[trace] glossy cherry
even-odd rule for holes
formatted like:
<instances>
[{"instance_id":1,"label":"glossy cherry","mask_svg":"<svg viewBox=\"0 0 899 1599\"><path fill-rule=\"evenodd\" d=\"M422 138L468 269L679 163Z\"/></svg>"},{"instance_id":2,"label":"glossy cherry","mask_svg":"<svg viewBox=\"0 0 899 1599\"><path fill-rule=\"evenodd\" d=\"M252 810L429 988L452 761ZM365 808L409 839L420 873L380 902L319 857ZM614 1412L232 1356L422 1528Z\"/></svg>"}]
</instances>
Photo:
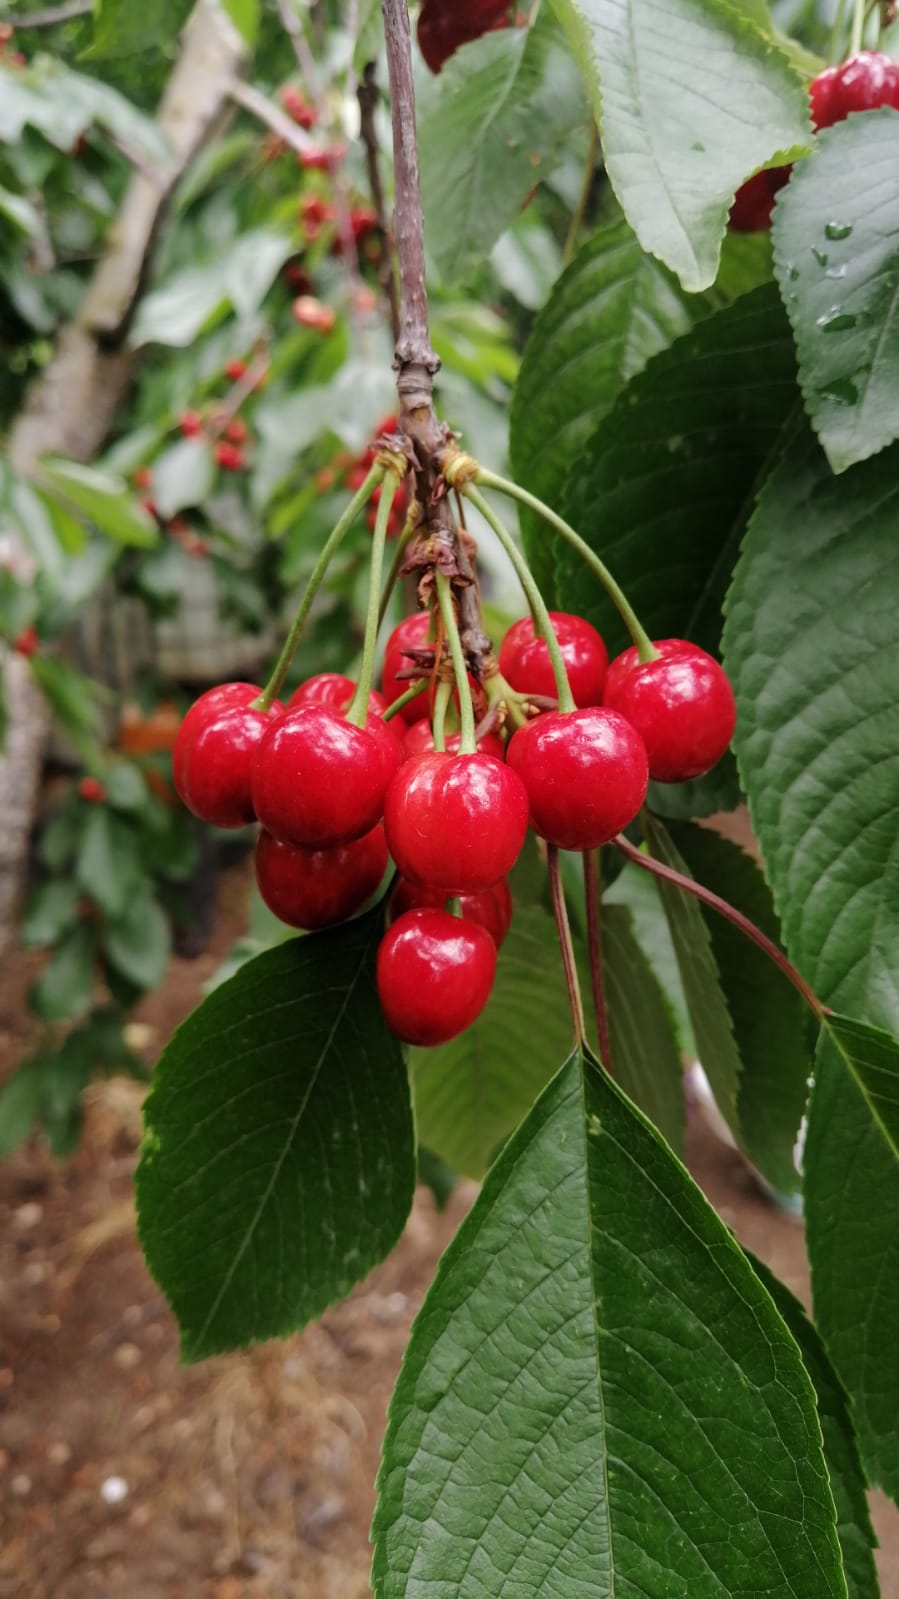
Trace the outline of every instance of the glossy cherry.
<instances>
[{"instance_id":1,"label":"glossy cherry","mask_svg":"<svg viewBox=\"0 0 899 1599\"><path fill-rule=\"evenodd\" d=\"M812 119L817 129L828 127L845 119L850 113L868 111L887 105L899 110L899 63L881 53L864 51L837 66L826 69L812 82L809 93Z\"/></svg>"},{"instance_id":2,"label":"glossy cherry","mask_svg":"<svg viewBox=\"0 0 899 1599\"><path fill-rule=\"evenodd\" d=\"M733 735L736 713L733 691L724 670L711 656L689 641L671 639L654 642L660 658L642 665L633 646L611 663L606 685L605 704L621 713L640 733L648 754L650 775L659 781L674 782L695 778L710 770L724 754Z\"/></svg>"},{"instance_id":3,"label":"glossy cherry","mask_svg":"<svg viewBox=\"0 0 899 1599\"><path fill-rule=\"evenodd\" d=\"M424 716L405 731L402 742L402 749L404 761L435 752L433 729L428 719ZM489 754L500 760L505 758L505 748L502 740L496 733L487 733L478 740L478 749L480 753ZM448 735L445 741L447 754L456 754L460 752L461 732L455 732Z\"/></svg>"},{"instance_id":4,"label":"glossy cherry","mask_svg":"<svg viewBox=\"0 0 899 1599\"><path fill-rule=\"evenodd\" d=\"M755 173L737 191L728 216L728 226L732 231L743 232L767 231L770 227L776 195L789 180L792 169L792 164Z\"/></svg>"},{"instance_id":5,"label":"glossy cherry","mask_svg":"<svg viewBox=\"0 0 899 1599\"><path fill-rule=\"evenodd\" d=\"M510 8L509 0L423 0L419 16L417 35L421 53L432 72L439 73L446 60L462 45L477 39L486 32L507 26Z\"/></svg>"},{"instance_id":6,"label":"glossy cherry","mask_svg":"<svg viewBox=\"0 0 899 1599\"><path fill-rule=\"evenodd\" d=\"M601 704L608 662L608 653L600 634L590 623L578 616L567 613L549 612L568 673L571 690L577 707ZM529 616L514 623L503 638L499 655L500 671L512 688L521 693L531 693L555 698L557 692L546 640L535 636L533 619Z\"/></svg>"},{"instance_id":7,"label":"glossy cherry","mask_svg":"<svg viewBox=\"0 0 899 1599\"><path fill-rule=\"evenodd\" d=\"M173 781L183 803L203 821L222 828L240 828L256 819L251 793L251 769L256 749L262 738L284 715L284 707L277 701L266 714L250 707L262 691L258 685L234 682L211 689L197 700L184 718L173 748Z\"/></svg>"},{"instance_id":8,"label":"glossy cherry","mask_svg":"<svg viewBox=\"0 0 899 1599\"><path fill-rule=\"evenodd\" d=\"M459 897L462 918L485 927L499 949L508 933L513 913L513 904L508 882L504 879L489 888L474 894L464 894ZM411 909L426 908L444 909L447 896L436 890L412 883L400 876L390 897L389 909L392 920Z\"/></svg>"},{"instance_id":9,"label":"glossy cherry","mask_svg":"<svg viewBox=\"0 0 899 1599\"><path fill-rule=\"evenodd\" d=\"M264 902L279 919L288 925L305 930L314 930L344 921L362 906L378 887L386 870L388 855L383 827L379 824L359 839L329 849L310 849L277 840L265 830L261 831L257 842L255 859L257 883Z\"/></svg>"},{"instance_id":10,"label":"glossy cherry","mask_svg":"<svg viewBox=\"0 0 899 1599\"><path fill-rule=\"evenodd\" d=\"M385 698L390 705L411 687L411 679L396 677L398 672L406 670L413 664L403 651L422 649L433 643L432 620L429 611L421 611L399 622L386 641L382 677L382 689ZM399 714L410 725L427 714L429 707L427 690L423 689Z\"/></svg>"},{"instance_id":11,"label":"glossy cherry","mask_svg":"<svg viewBox=\"0 0 899 1599\"><path fill-rule=\"evenodd\" d=\"M386 932L378 951L376 973L379 997L388 1025L405 1042L427 1047L445 1043L465 1030L477 1019L489 999L496 968L496 946L488 931L480 925L458 918L441 909L413 909L400 916Z\"/></svg>"},{"instance_id":12,"label":"glossy cherry","mask_svg":"<svg viewBox=\"0 0 899 1599\"><path fill-rule=\"evenodd\" d=\"M287 713L259 744L252 773L252 798L260 823L277 838L313 848L331 847L362 837L381 819L386 791L400 761L399 745L387 724L370 714L364 728L356 728L340 712L323 705L307 704Z\"/></svg>"},{"instance_id":13,"label":"glossy cherry","mask_svg":"<svg viewBox=\"0 0 899 1599\"><path fill-rule=\"evenodd\" d=\"M355 693L356 683L341 673L320 673L304 681L293 694L288 703L290 709L306 704L324 705L340 711L346 711ZM373 689L369 694L369 711L382 715L387 703L381 693Z\"/></svg>"},{"instance_id":14,"label":"glossy cherry","mask_svg":"<svg viewBox=\"0 0 899 1599\"><path fill-rule=\"evenodd\" d=\"M436 753L405 762L388 788L384 815L389 849L398 868L409 880L451 895L474 892L487 888L508 874L524 843L528 820L528 798L520 778L497 758L483 753L453 755Z\"/></svg>"},{"instance_id":15,"label":"glossy cherry","mask_svg":"<svg viewBox=\"0 0 899 1599\"><path fill-rule=\"evenodd\" d=\"M631 822L643 803L648 785L647 755L640 736L622 715L596 706L566 712L549 711L516 732L507 749L507 763L520 775L529 796L531 824L539 835L562 849L587 850L607 842Z\"/></svg>"}]
</instances>

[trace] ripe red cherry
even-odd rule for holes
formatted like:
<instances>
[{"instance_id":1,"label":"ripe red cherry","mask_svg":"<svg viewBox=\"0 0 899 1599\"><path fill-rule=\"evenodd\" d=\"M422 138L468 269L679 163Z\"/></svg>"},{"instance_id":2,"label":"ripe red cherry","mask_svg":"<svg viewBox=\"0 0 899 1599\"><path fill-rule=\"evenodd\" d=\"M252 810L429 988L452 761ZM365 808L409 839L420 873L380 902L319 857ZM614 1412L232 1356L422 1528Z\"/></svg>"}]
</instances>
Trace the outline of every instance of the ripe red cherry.
<instances>
[{"instance_id":1,"label":"ripe red cherry","mask_svg":"<svg viewBox=\"0 0 899 1599\"><path fill-rule=\"evenodd\" d=\"M246 361L240 358L236 358L229 361L224 368L224 374L231 382L236 382L242 379L246 374L248 369Z\"/></svg>"},{"instance_id":2,"label":"ripe red cherry","mask_svg":"<svg viewBox=\"0 0 899 1599\"><path fill-rule=\"evenodd\" d=\"M405 1042L422 1046L440 1045L459 1035L477 1019L489 999L496 968L496 947L487 929L438 909L414 909L400 916L387 931L378 951L376 974L380 1002L389 1026Z\"/></svg>"},{"instance_id":3,"label":"ripe red cherry","mask_svg":"<svg viewBox=\"0 0 899 1599\"><path fill-rule=\"evenodd\" d=\"M392 780L385 803L385 826L390 852L399 870L412 881L451 895L474 892L487 888L508 874L524 843L528 820L528 798L520 779L503 762L483 753L452 755L437 753L406 762Z\"/></svg>"},{"instance_id":4,"label":"ripe red cherry","mask_svg":"<svg viewBox=\"0 0 899 1599\"><path fill-rule=\"evenodd\" d=\"M432 72L439 73L445 61L462 45L478 39L483 33L508 26L509 0L423 0L418 23L417 36L421 53Z\"/></svg>"},{"instance_id":5,"label":"ripe red cherry","mask_svg":"<svg viewBox=\"0 0 899 1599\"><path fill-rule=\"evenodd\" d=\"M81 798L89 803L96 804L104 802L106 798L106 787L94 776L85 776L78 782L78 792Z\"/></svg>"},{"instance_id":6,"label":"ripe red cherry","mask_svg":"<svg viewBox=\"0 0 899 1599\"><path fill-rule=\"evenodd\" d=\"M359 839L329 849L308 849L278 840L264 830L260 832L255 857L257 883L263 900L277 917L288 925L310 931L345 921L377 890L389 861L383 827L379 824Z\"/></svg>"},{"instance_id":7,"label":"ripe red cherry","mask_svg":"<svg viewBox=\"0 0 899 1599\"><path fill-rule=\"evenodd\" d=\"M394 629L386 642L382 678L382 687L385 698L390 705L410 688L412 680L396 678L397 672L408 669L412 663L403 652L408 649L421 649L433 642L432 621L429 611L420 611L400 622ZM398 714L410 725L428 713L428 692L424 689Z\"/></svg>"},{"instance_id":8,"label":"ripe red cherry","mask_svg":"<svg viewBox=\"0 0 899 1599\"><path fill-rule=\"evenodd\" d=\"M597 706L566 712L549 711L516 732L507 749L507 762L522 778L530 801L531 823L538 835L562 849L587 850L607 842L631 822L643 803L649 781L646 752L639 734L622 715Z\"/></svg>"},{"instance_id":9,"label":"ripe red cherry","mask_svg":"<svg viewBox=\"0 0 899 1599\"><path fill-rule=\"evenodd\" d=\"M286 84L281 87L278 92L278 97L285 111L292 120L307 132L317 123L318 115L316 109L306 101L301 92L294 85Z\"/></svg>"},{"instance_id":10,"label":"ripe red cherry","mask_svg":"<svg viewBox=\"0 0 899 1599\"><path fill-rule=\"evenodd\" d=\"M612 662L606 684L605 704L620 712L639 731L648 752L650 776L660 781L675 782L695 778L710 770L727 750L737 719L734 695L724 670L711 656L689 641L673 639L654 641L661 657L642 665L633 646Z\"/></svg>"},{"instance_id":11,"label":"ripe red cherry","mask_svg":"<svg viewBox=\"0 0 899 1599\"><path fill-rule=\"evenodd\" d=\"M326 305L314 296L308 295L301 295L294 301L292 309L295 321L300 325L314 331L327 335L333 330L336 322L336 311L331 307Z\"/></svg>"},{"instance_id":12,"label":"ripe red cherry","mask_svg":"<svg viewBox=\"0 0 899 1599\"><path fill-rule=\"evenodd\" d=\"M371 713L364 728L357 728L339 712L323 705L307 704L293 710L271 727L259 746L253 766L252 793L256 813L263 826L277 838L308 847L329 848L358 838L371 830L382 816L385 794L400 761L399 746L388 725Z\"/></svg>"},{"instance_id":13,"label":"ripe red cherry","mask_svg":"<svg viewBox=\"0 0 899 1599\"><path fill-rule=\"evenodd\" d=\"M188 410L183 413L179 419L179 430L185 438L195 438L200 436L204 430L203 417L195 410Z\"/></svg>"},{"instance_id":14,"label":"ripe red cherry","mask_svg":"<svg viewBox=\"0 0 899 1599\"><path fill-rule=\"evenodd\" d=\"M485 927L499 950L511 925L513 910L512 896L507 881L503 879L489 888L474 894L464 894L459 897L462 918ZM417 885L402 877L397 882L390 899L390 915L393 920L410 909L427 908L444 909L447 896L436 890Z\"/></svg>"},{"instance_id":15,"label":"ripe red cherry","mask_svg":"<svg viewBox=\"0 0 899 1599\"><path fill-rule=\"evenodd\" d=\"M246 464L244 453L238 445L223 440L216 445L215 456L220 467L224 470L231 472L241 471Z\"/></svg>"},{"instance_id":16,"label":"ripe red cherry","mask_svg":"<svg viewBox=\"0 0 899 1599\"><path fill-rule=\"evenodd\" d=\"M422 718L406 730L402 740L403 760L407 761L424 754L431 754L435 752L433 729L427 718ZM487 733L478 740L478 749L480 753L491 755L500 760L505 760L505 750L503 741L497 734ZM456 732L446 736L446 752L450 754L460 754L461 732Z\"/></svg>"},{"instance_id":17,"label":"ripe red cherry","mask_svg":"<svg viewBox=\"0 0 899 1599\"><path fill-rule=\"evenodd\" d=\"M608 662L607 649L598 631L584 619L567 613L549 612L568 673L573 698L578 707L601 704ZM547 642L535 636L533 620L529 615L513 624L502 641L499 656L500 671L513 689L555 698L556 690Z\"/></svg>"},{"instance_id":18,"label":"ripe red cherry","mask_svg":"<svg viewBox=\"0 0 899 1599\"><path fill-rule=\"evenodd\" d=\"M765 170L755 174L743 183L737 191L728 216L728 226L730 230L740 232L767 231L770 227L776 194L789 180L792 169L790 165Z\"/></svg>"},{"instance_id":19,"label":"ripe red cherry","mask_svg":"<svg viewBox=\"0 0 899 1599\"><path fill-rule=\"evenodd\" d=\"M12 642L13 650L28 659L37 653L39 646L39 636L35 624L30 624L21 631Z\"/></svg>"},{"instance_id":20,"label":"ripe red cherry","mask_svg":"<svg viewBox=\"0 0 899 1599\"><path fill-rule=\"evenodd\" d=\"M340 673L320 673L303 682L296 690L288 703L290 709L306 704L324 705L337 710L346 711L357 687L354 681ZM382 694L373 689L369 696L369 711L381 715L386 708L386 702Z\"/></svg>"},{"instance_id":21,"label":"ripe red cherry","mask_svg":"<svg viewBox=\"0 0 899 1599\"><path fill-rule=\"evenodd\" d=\"M827 69L814 79L809 92L812 119L817 130L836 124L853 112L862 112L888 105L899 110L899 63L884 54L873 52L861 52L844 63Z\"/></svg>"},{"instance_id":22,"label":"ripe red cherry","mask_svg":"<svg viewBox=\"0 0 899 1599\"><path fill-rule=\"evenodd\" d=\"M173 749L173 777L176 790L184 804L203 821L222 828L240 828L256 819L251 793L251 771L254 754L264 734L284 715L284 706L276 701L267 714L250 707L262 691L256 684L234 683L212 689L198 699L184 718Z\"/></svg>"}]
</instances>

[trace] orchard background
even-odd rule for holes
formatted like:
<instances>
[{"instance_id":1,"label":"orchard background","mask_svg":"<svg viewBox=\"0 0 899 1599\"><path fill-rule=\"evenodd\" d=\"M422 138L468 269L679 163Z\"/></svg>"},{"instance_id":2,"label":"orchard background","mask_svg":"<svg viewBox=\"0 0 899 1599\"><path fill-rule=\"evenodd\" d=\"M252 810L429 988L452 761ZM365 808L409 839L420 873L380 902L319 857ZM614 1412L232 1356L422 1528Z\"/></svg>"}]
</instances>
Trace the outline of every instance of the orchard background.
<instances>
[{"instance_id":1,"label":"orchard background","mask_svg":"<svg viewBox=\"0 0 899 1599\"><path fill-rule=\"evenodd\" d=\"M0 631L2 658L0 937L4 942L0 1200L6 1208L0 1431L4 1522L0 1594L367 1594L366 1534L387 1397L408 1337L381 1457L370 1585L378 1599L515 1595L896 1595L899 1555L887 1499L899 1497L897 904L899 29L891 4L625 0L444 4L371 3L75 0L13 7L0 18ZM667 639L691 641L687 712L666 685ZM569 627L625 663L575 662ZM510 624L543 641L538 671Z\"/></svg>"}]
</instances>

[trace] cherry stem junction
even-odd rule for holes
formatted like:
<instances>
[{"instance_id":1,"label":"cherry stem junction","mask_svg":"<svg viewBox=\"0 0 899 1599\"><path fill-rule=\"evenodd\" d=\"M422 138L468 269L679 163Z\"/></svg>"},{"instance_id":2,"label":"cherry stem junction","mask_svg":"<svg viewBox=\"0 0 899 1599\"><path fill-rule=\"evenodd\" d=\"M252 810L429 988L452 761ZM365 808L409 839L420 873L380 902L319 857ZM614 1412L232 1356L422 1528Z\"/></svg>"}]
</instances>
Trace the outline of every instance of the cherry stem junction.
<instances>
[{"instance_id":1,"label":"cherry stem junction","mask_svg":"<svg viewBox=\"0 0 899 1599\"><path fill-rule=\"evenodd\" d=\"M362 663L355 693L346 713L348 722L363 728L367 718L374 671L375 654L380 621L380 608L384 558L389 521L393 503L400 485L400 478L397 472L388 468L382 484L372 543L368 604L363 647Z\"/></svg>"},{"instance_id":2,"label":"cherry stem junction","mask_svg":"<svg viewBox=\"0 0 899 1599\"><path fill-rule=\"evenodd\" d=\"M460 754L474 754L477 749L474 714L470 685L456 617L451 583L446 575L438 571L436 575L436 590L441 617L450 648L459 700L461 727Z\"/></svg>"},{"instance_id":3,"label":"cherry stem junction","mask_svg":"<svg viewBox=\"0 0 899 1599\"><path fill-rule=\"evenodd\" d=\"M820 1022L830 1012L783 952L767 935L734 906L693 879L645 854L621 834L611 841L623 856L635 865L659 878L672 883L727 919L767 955L802 997Z\"/></svg>"},{"instance_id":4,"label":"cherry stem junction","mask_svg":"<svg viewBox=\"0 0 899 1599\"><path fill-rule=\"evenodd\" d=\"M298 611L270 677L255 704L256 709L267 711L278 696L302 637L310 611L332 560L344 538L375 489L381 484L385 474L385 466L376 462L329 536L321 551L308 581Z\"/></svg>"},{"instance_id":5,"label":"cherry stem junction","mask_svg":"<svg viewBox=\"0 0 899 1599\"><path fill-rule=\"evenodd\" d=\"M557 927L568 995L574 1028L576 1045L581 1046L585 1045L586 1031L575 956L561 873L558 847L547 845L547 859L553 910Z\"/></svg>"}]
</instances>

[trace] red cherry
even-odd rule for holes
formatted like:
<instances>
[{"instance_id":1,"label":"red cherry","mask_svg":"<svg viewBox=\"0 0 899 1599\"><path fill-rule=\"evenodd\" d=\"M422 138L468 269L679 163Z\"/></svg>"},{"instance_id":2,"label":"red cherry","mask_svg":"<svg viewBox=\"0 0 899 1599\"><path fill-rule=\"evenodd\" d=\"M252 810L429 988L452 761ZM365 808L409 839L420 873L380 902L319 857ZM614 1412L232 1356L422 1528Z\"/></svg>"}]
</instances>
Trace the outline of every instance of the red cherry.
<instances>
[{"instance_id":1,"label":"red cherry","mask_svg":"<svg viewBox=\"0 0 899 1599\"><path fill-rule=\"evenodd\" d=\"M178 426L183 436L187 438L194 438L202 435L204 428L203 417L195 410L187 410L180 416Z\"/></svg>"},{"instance_id":2,"label":"red cherry","mask_svg":"<svg viewBox=\"0 0 899 1599\"><path fill-rule=\"evenodd\" d=\"M103 803L106 798L106 787L94 776L85 776L78 782L78 792L81 798L89 803L96 804Z\"/></svg>"},{"instance_id":3,"label":"red cherry","mask_svg":"<svg viewBox=\"0 0 899 1599\"><path fill-rule=\"evenodd\" d=\"M223 431L223 437L232 443L240 445L246 443L249 433L248 425L240 418L235 418L228 422Z\"/></svg>"},{"instance_id":4,"label":"red cherry","mask_svg":"<svg viewBox=\"0 0 899 1599\"><path fill-rule=\"evenodd\" d=\"M689 780L707 772L718 762L730 743L737 717L733 691L723 668L703 650L688 641L671 639L654 642L661 657L644 665L639 662L636 646L627 650L610 665L604 703L619 712L638 730L646 746L651 777L661 781L674 782Z\"/></svg>"},{"instance_id":5,"label":"red cherry","mask_svg":"<svg viewBox=\"0 0 899 1599\"><path fill-rule=\"evenodd\" d=\"M511 925L513 910L512 896L507 881L503 879L489 888L473 894L464 894L459 897L462 918L485 927L499 950ZM389 909L392 920L409 910L421 908L435 908L444 909L447 896L434 889L415 884L400 877L390 897Z\"/></svg>"},{"instance_id":6,"label":"red cherry","mask_svg":"<svg viewBox=\"0 0 899 1599\"><path fill-rule=\"evenodd\" d=\"M333 308L324 304L312 295L301 295L293 303L292 311L295 320L299 325L326 335L332 331L336 322L336 313Z\"/></svg>"},{"instance_id":7,"label":"red cherry","mask_svg":"<svg viewBox=\"0 0 899 1599\"><path fill-rule=\"evenodd\" d=\"M12 642L12 649L28 659L37 653L39 646L39 636L35 625L31 624L22 630Z\"/></svg>"},{"instance_id":8,"label":"red cherry","mask_svg":"<svg viewBox=\"0 0 899 1599\"><path fill-rule=\"evenodd\" d=\"M737 191L728 216L728 227L731 231L744 232L767 231L770 227L776 194L789 180L792 169L792 164L755 173Z\"/></svg>"},{"instance_id":9,"label":"red cherry","mask_svg":"<svg viewBox=\"0 0 899 1599\"><path fill-rule=\"evenodd\" d=\"M529 798L531 823L538 834L559 848L582 851L607 842L631 822L645 800L648 778L647 755L639 735L623 715L598 707L589 707L569 712L546 712L516 732L508 745L507 762L522 778Z\"/></svg>"},{"instance_id":10,"label":"red cherry","mask_svg":"<svg viewBox=\"0 0 899 1599\"><path fill-rule=\"evenodd\" d=\"M301 200L299 215L307 239L312 240L318 236L324 225L333 222L335 217L334 206L319 195L307 195Z\"/></svg>"},{"instance_id":11,"label":"red cherry","mask_svg":"<svg viewBox=\"0 0 899 1599\"><path fill-rule=\"evenodd\" d=\"M409 668L413 664L403 652L408 649L420 649L433 642L431 614L427 611L420 611L400 622L390 635L385 646L382 687L385 698L390 705L411 687L411 679L397 678L396 674ZM426 687L398 714L410 725L428 713L428 695Z\"/></svg>"},{"instance_id":12,"label":"red cherry","mask_svg":"<svg viewBox=\"0 0 899 1599\"><path fill-rule=\"evenodd\" d=\"M384 816L388 845L398 869L410 880L442 891L446 895L475 892L488 887L507 875L522 849L528 822L528 797L518 776L495 757L479 753L454 755L434 753L405 763L394 778L387 793Z\"/></svg>"},{"instance_id":13,"label":"red cherry","mask_svg":"<svg viewBox=\"0 0 899 1599\"><path fill-rule=\"evenodd\" d=\"M246 464L245 455L241 448L237 445L224 440L216 444L215 457L220 467L225 471L234 472L242 471Z\"/></svg>"},{"instance_id":14,"label":"red cherry","mask_svg":"<svg viewBox=\"0 0 899 1599\"><path fill-rule=\"evenodd\" d=\"M149 466L145 465L136 469L133 474L133 482L136 488L145 490L152 486L153 478L152 470Z\"/></svg>"},{"instance_id":15,"label":"red cherry","mask_svg":"<svg viewBox=\"0 0 899 1599\"><path fill-rule=\"evenodd\" d=\"M462 45L478 38L486 32L506 27L508 23L509 0L423 0L418 22L417 36L421 53L432 72L439 73L446 60Z\"/></svg>"},{"instance_id":16,"label":"red cherry","mask_svg":"<svg viewBox=\"0 0 899 1599\"><path fill-rule=\"evenodd\" d=\"M236 358L229 361L224 368L224 375L230 380L234 382L241 380L246 374L248 369L246 361L240 358Z\"/></svg>"},{"instance_id":17,"label":"red cherry","mask_svg":"<svg viewBox=\"0 0 899 1599\"><path fill-rule=\"evenodd\" d=\"M173 750L173 781L183 803L203 821L222 828L239 828L255 820L251 791L251 770L254 753L265 732L284 715L284 706L275 701L267 714L250 707L262 691L256 684L232 683L209 690L196 701L183 720Z\"/></svg>"},{"instance_id":18,"label":"red cherry","mask_svg":"<svg viewBox=\"0 0 899 1599\"><path fill-rule=\"evenodd\" d=\"M342 161L346 153L346 146L343 142L327 148L311 144L304 152L298 153L297 158L299 165L306 170L312 170L328 172Z\"/></svg>"},{"instance_id":19,"label":"red cherry","mask_svg":"<svg viewBox=\"0 0 899 1599\"><path fill-rule=\"evenodd\" d=\"M374 208L360 206L352 209L350 213L350 223L354 239L358 245L370 232L377 230L379 226L378 215Z\"/></svg>"},{"instance_id":20,"label":"red cherry","mask_svg":"<svg viewBox=\"0 0 899 1599\"><path fill-rule=\"evenodd\" d=\"M335 709L313 703L299 706L270 728L256 751L251 790L256 813L263 826L280 839L310 847L331 847L362 837L380 820L388 787L399 763L399 746L388 725L371 713L364 728L357 728Z\"/></svg>"},{"instance_id":21,"label":"red cherry","mask_svg":"<svg viewBox=\"0 0 899 1599\"><path fill-rule=\"evenodd\" d=\"M407 761L425 754L435 753L433 730L427 718L423 717L405 731L402 741L403 759ZM497 734L487 733L478 740L478 749L480 753L488 754L500 760L505 759L505 748L502 740ZM446 738L446 753L453 754L460 754L461 732L454 732Z\"/></svg>"},{"instance_id":22,"label":"red cherry","mask_svg":"<svg viewBox=\"0 0 899 1599\"><path fill-rule=\"evenodd\" d=\"M306 930L314 930L344 921L360 908L378 888L387 866L388 854L383 827L379 824L360 838L334 848L308 849L278 840L264 830L260 832L255 857L257 882L262 898L275 915L288 925Z\"/></svg>"},{"instance_id":23,"label":"red cherry","mask_svg":"<svg viewBox=\"0 0 899 1599\"><path fill-rule=\"evenodd\" d=\"M567 670L574 700L578 707L601 704L609 656L601 636L593 626L578 616L554 611L549 613ZM513 624L502 641L499 656L500 671L515 691L556 697L556 689L547 643L535 635L533 619L529 615Z\"/></svg>"},{"instance_id":24,"label":"red cherry","mask_svg":"<svg viewBox=\"0 0 899 1599\"><path fill-rule=\"evenodd\" d=\"M282 86L278 92L278 97L284 110L298 126L308 131L315 125L318 119L318 114L314 107L307 102L300 91L293 85L288 84Z\"/></svg>"},{"instance_id":25,"label":"red cherry","mask_svg":"<svg viewBox=\"0 0 899 1599\"><path fill-rule=\"evenodd\" d=\"M899 110L899 63L884 54L864 51L835 67L828 68L811 83L809 94L812 119L817 130L833 125L855 112L862 112L888 105Z\"/></svg>"},{"instance_id":26,"label":"red cherry","mask_svg":"<svg viewBox=\"0 0 899 1599\"><path fill-rule=\"evenodd\" d=\"M379 947L376 972L379 997L388 1025L405 1042L429 1047L447 1042L470 1026L478 1017L489 999L496 968L496 947L487 929L438 909L414 909L400 916L389 929Z\"/></svg>"},{"instance_id":27,"label":"red cherry","mask_svg":"<svg viewBox=\"0 0 899 1599\"><path fill-rule=\"evenodd\" d=\"M306 704L323 705L342 712L347 710L357 687L354 681L340 673L320 673L306 680L297 688L288 703L290 710ZM383 695L374 689L369 693L369 711L380 716L387 707Z\"/></svg>"}]
</instances>

